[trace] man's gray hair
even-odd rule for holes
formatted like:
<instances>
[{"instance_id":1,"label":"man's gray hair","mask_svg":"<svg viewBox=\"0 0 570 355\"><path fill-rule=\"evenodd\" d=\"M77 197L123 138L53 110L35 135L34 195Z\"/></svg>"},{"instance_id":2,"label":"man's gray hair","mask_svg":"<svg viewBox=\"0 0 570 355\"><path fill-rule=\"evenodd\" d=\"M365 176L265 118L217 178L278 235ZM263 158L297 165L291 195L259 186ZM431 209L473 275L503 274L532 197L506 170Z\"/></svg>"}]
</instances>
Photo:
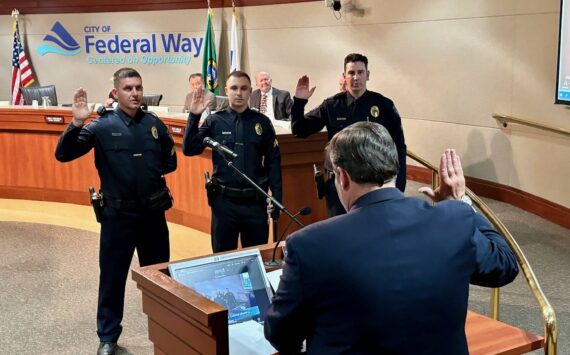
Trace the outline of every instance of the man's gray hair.
<instances>
[{"instance_id":1,"label":"man's gray hair","mask_svg":"<svg viewBox=\"0 0 570 355\"><path fill-rule=\"evenodd\" d=\"M331 140L326 148L328 157L334 167L340 167L348 172L351 179L355 182L361 184L371 183L381 186L385 183L395 178L399 171L399 165L397 149L389 133L386 128L379 124L371 122L358 122L344 129L336 134Z\"/></svg>"}]
</instances>

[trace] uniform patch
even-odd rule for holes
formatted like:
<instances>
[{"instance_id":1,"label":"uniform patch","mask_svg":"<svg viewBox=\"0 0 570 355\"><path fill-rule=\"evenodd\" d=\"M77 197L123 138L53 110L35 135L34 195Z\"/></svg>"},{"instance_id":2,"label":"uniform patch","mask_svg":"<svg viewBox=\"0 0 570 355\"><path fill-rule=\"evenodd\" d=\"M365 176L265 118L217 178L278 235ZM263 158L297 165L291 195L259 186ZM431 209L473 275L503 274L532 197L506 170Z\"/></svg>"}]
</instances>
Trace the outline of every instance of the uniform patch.
<instances>
[{"instance_id":1,"label":"uniform patch","mask_svg":"<svg viewBox=\"0 0 570 355\"><path fill-rule=\"evenodd\" d=\"M337 117L336 120L339 121L346 121L347 118L345 117Z\"/></svg>"},{"instance_id":2,"label":"uniform patch","mask_svg":"<svg viewBox=\"0 0 570 355\"><path fill-rule=\"evenodd\" d=\"M278 147L278 142L277 138L275 138L273 146L274 148Z\"/></svg>"},{"instance_id":3,"label":"uniform patch","mask_svg":"<svg viewBox=\"0 0 570 355\"><path fill-rule=\"evenodd\" d=\"M174 147L173 145L171 152L171 156L174 155L175 155L176 149L175 145Z\"/></svg>"},{"instance_id":4,"label":"uniform patch","mask_svg":"<svg viewBox=\"0 0 570 355\"><path fill-rule=\"evenodd\" d=\"M263 132L263 131L262 127L260 123L256 123L255 127L255 131L257 134L261 136Z\"/></svg>"},{"instance_id":5,"label":"uniform patch","mask_svg":"<svg viewBox=\"0 0 570 355\"><path fill-rule=\"evenodd\" d=\"M156 139L158 139L159 138L158 133L158 131L156 127L154 125L151 129L152 136Z\"/></svg>"},{"instance_id":6,"label":"uniform patch","mask_svg":"<svg viewBox=\"0 0 570 355\"><path fill-rule=\"evenodd\" d=\"M378 106L372 106L370 110L370 114L375 118L378 118L380 114Z\"/></svg>"}]
</instances>

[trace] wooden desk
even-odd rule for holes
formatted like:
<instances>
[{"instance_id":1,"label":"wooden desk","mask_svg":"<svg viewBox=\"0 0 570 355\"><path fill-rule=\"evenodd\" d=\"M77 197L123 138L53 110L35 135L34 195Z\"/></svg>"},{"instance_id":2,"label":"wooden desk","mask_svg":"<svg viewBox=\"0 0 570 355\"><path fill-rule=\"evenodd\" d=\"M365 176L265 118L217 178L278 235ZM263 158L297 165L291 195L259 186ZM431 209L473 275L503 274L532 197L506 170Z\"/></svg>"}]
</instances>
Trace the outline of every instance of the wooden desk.
<instances>
[{"instance_id":1,"label":"wooden desk","mask_svg":"<svg viewBox=\"0 0 570 355\"><path fill-rule=\"evenodd\" d=\"M94 164L93 152L72 162L63 164L56 161L54 152L59 136L71 121L71 109L55 107L46 109L33 109L29 107L0 107L0 198L9 198L61 202L87 205L89 201L87 191L89 186L99 187L99 179ZM167 212L167 220L208 233L210 232L210 209L208 205L204 187L204 171L212 171L211 152L208 148L201 156L187 157L182 154L181 146L186 120L178 115L165 115L162 119L172 132L178 151L178 170L165 176L174 198L174 207ZM298 139L289 134L278 135L282 155L283 195L284 205L294 213L305 206L311 206L313 213L309 216L303 218L308 224L326 218L326 210L324 202L317 199L313 177L312 163L321 163L323 157L323 149L326 143L326 136L321 133L306 139ZM63 124L46 123L49 117L62 118ZM285 223L278 223L279 231L283 229ZM289 231L294 231L297 227L293 225Z\"/></svg>"}]
</instances>

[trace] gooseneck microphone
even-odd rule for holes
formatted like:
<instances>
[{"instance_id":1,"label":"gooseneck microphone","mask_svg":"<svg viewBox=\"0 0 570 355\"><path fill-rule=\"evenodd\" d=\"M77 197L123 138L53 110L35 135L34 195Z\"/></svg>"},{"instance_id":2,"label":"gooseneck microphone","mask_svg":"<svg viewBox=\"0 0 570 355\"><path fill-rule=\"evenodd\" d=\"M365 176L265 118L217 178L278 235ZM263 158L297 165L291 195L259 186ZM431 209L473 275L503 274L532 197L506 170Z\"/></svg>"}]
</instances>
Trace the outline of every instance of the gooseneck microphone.
<instances>
[{"instance_id":1,"label":"gooseneck microphone","mask_svg":"<svg viewBox=\"0 0 570 355\"><path fill-rule=\"evenodd\" d=\"M275 246L273 250L272 257L271 261L267 261L263 263L267 266L280 266L281 262L275 260L276 251L280 243L286 234L287 229L289 228L293 221L293 219L290 219L282 234L277 241ZM307 206L305 206L296 213L293 217L296 217L300 215L304 216L312 213L312 211L311 207Z\"/></svg>"},{"instance_id":2,"label":"gooseneck microphone","mask_svg":"<svg viewBox=\"0 0 570 355\"><path fill-rule=\"evenodd\" d=\"M222 144L221 144L215 140L209 137L205 137L203 140L203 144L211 148L216 151L220 154L225 158L229 160L232 160L238 157L238 154L237 154Z\"/></svg>"}]
</instances>

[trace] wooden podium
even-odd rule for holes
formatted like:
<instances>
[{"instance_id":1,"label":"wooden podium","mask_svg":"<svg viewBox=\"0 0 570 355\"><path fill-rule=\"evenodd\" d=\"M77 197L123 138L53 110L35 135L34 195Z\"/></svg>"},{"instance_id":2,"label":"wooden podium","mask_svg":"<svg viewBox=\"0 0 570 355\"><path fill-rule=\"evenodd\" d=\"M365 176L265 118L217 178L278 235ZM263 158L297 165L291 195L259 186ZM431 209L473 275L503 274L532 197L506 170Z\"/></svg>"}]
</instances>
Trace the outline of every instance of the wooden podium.
<instances>
[{"instance_id":1,"label":"wooden podium","mask_svg":"<svg viewBox=\"0 0 570 355\"><path fill-rule=\"evenodd\" d=\"M153 342L155 355L170 354L174 355L183 354L229 354L228 323L228 310L170 278L167 263L148 266L132 269L132 277L142 292L143 302L143 312L148 315L149 339ZM500 354L505 355L523 354L544 347L543 337L469 311L466 322L466 333L470 355ZM263 260L270 260L273 248L273 244L259 247ZM276 258L283 257L280 247Z\"/></svg>"},{"instance_id":2,"label":"wooden podium","mask_svg":"<svg viewBox=\"0 0 570 355\"><path fill-rule=\"evenodd\" d=\"M155 355L170 354L217 354L221 355L229 354L228 323L228 310L174 280L168 274L168 262L144 267L134 268L132 272L132 278L137 283L137 287L142 291L143 311L148 317L149 339L153 342ZM263 260L270 260L273 248L272 244L259 247ZM279 247L277 257L282 258Z\"/></svg>"}]
</instances>

